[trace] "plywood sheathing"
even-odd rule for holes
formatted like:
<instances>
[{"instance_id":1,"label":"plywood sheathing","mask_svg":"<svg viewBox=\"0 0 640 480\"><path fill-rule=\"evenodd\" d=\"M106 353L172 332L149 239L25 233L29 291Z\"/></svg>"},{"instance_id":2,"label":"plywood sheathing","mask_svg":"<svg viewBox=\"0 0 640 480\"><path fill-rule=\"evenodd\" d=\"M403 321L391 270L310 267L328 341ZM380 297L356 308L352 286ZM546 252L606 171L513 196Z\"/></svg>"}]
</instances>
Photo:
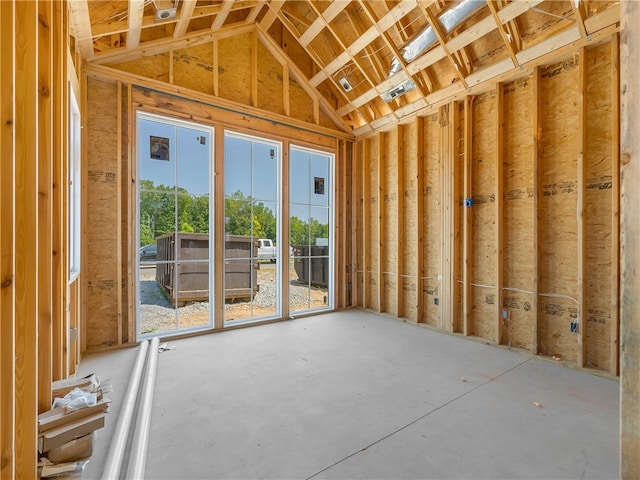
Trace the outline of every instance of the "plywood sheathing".
<instances>
[{"instance_id":1,"label":"plywood sheathing","mask_svg":"<svg viewBox=\"0 0 640 480\"><path fill-rule=\"evenodd\" d=\"M442 177L440 173L442 167L439 155L439 146L438 139L440 128L437 114L425 118L423 124L423 156L420 163L424 180L420 200L423 204L424 218L417 221L423 221L423 246L417 246L423 250L424 257L422 291L423 317L419 320L434 326L439 325L440 313L441 273L441 258L442 251L440 233L442 226L442 200L441 193Z\"/></svg>"},{"instance_id":2,"label":"plywood sheathing","mask_svg":"<svg viewBox=\"0 0 640 480\"><path fill-rule=\"evenodd\" d=\"M416 275L413 264L418 256L410 252L419 234L414 222L421 222L422 287L417 321L554 358L582 364L578 352L578 338L584 337L584 367L614 372L617 357L614 295L615 224L614 179L615 126L613 58L615 50L610 39L604 39L584 50L584 104L580 95L580 54L570 54L562 62L554 63L474 97L467 109L461 101L441 108L438 115L403 125L401 137L396 129L361 142L371 145L366 161L374 173L367 174L367 188L375 192L380 181L390 207L400 171L404 172L406 201L402 204L404 246L400 248L389 224L396 225L395 209L382 208L383 220L376 220L375 194L371 193L367 223L367 235L382 231L382 240L367 238L368 278L375 279L382 273L387 282L393 275L392 265L402 265L406 279ZM421 138L423 179L422 213L411 203L412 143L407 137ZM580 142L576 132L584 121L584 209L584 235L578 235L578 157ZM394 298L390 287L379 298L371 286L367 300L369 309L381 304L385 313L394 314ZM403 318L413 319L411 295L402 287ZM385 164L382 177L373 164L376 159L393 162L404 157L404 169ZM579 296L578 274L584 270L585 292ZM387 153L381 156L373 149L377 143L387 147ZM578 260L578 251L586 256L581 268ZM474 206L464 207L465 197L471 198ZM404 252L401 263L393 254L398 251ZM577 322L578 333L571 333L572 322ZM580 316L579 297L586 303ZM465 168L469 174L465 188ZM463 160L470 155L469 167ZM465 322L465 307L470 314ZM469 265L465 276L464 261Z\"/></svg>"},{"instance_id":3,"label":"plywood sheathing","mask_svg":"<svg viewBox=\"0 0 640 480\"><path fill-rule=\"evenodd\" d=\"M496 251L495 238L496 217L495 213L496 189L495 169L497 142L497 131L495 123L497 100L495 90L476 97L473 103L471 155L471 185L470 196L473 205L467 208L471 215L470 233L469 238L471 243L470 256L467 260L470 265L470 293L471 291L470 334L489 340L496 339L495 307L498 297L495 264Z\"/></svg>"},{"instance_id":4,"label":"plywood sheathing","mask_svg":"<svg viewBox=\"0 0 640 480\"><path fill-rule=\"evenodd\" d=\"M577 361L577 335L570 330L571 322L578 320L577 287L578 244L576 211L577 207L577 167L578 145L576 136L579 126L578 108L579 56L575 54L563 62L548 66L542 73L541 96L541 144L539 152L542 169L541 184L543 193L539 207L540 229L540 311L538 320L540 337L540 353L547 356L560 356L572 362Z\"/></svg>"},{"instance_id":5,"label":"plywood sheathing","mask_svg":"<svg viewBox=\"0 0 640 480\"><path fill-rule=\"evenodd\" d=\"M398 183L398 130L394 129L383 136L382 151L382 156L384 168L381 172L385 183L380 187L381 213L380 217L383 221L381 231L382 238L380 256L380 266L382 273L383 311L395 315L397 311L397 282L402 281L397 270L398 254L397 248L398 242L398 225L396 220L399 212L399 198L397 189Z\"/></svg>"},{"instance_id":6,"label":"plywood sheathing","mask_svg":"<svg viewBox=\"0 0 640 480\"><path fill-rule=\"evenodd\" d=\"M585 277L586 311L582 316L582 325L586 330L586 366L609 371L611 367L611 311L612 279L610 274L612 255L611 228L610 216L613 208L612 185L612 100L613 89L611 72L612 68L612 55L610 43L606 43L587 50L584 62L587 77L585 97L586 120L585 151L585 175L586 179L585 208L586 236L585 240L586 256Z\"/></svg>"},{"instance_id":7,"label":"plywood sheathing","mask_svg":"<svg viewBox=\"0 0 640 480\"><path fill-rule=\"evenodd\" d=\"M120 266L116 260L121 240L118 236L119 189L121 180L118 176L120 158L118 150L118 87L116 83L101 81L89 78L86 83L87 87L88 109L92 114L86 117L85 131L87 152L83 170L84 197L83 204L87 221L85 225L82 248L86 297L86 347L91 349L119 344L119 305L117 301L117 292L121 287L118 281Z\"/></svg>"},{"instance_id":8,"label":"plywood sheathing","mask_svg":"<svg viewBox=\"0 0 640 480\"><path fill-rule=\"evenodd\" d=\"M415 322L418 322L418 303L417 278L422 269L418 266L418 237L417 228L420 221L418 205L418 201L422 202L422 192L419 192L418 183L418 169L422 169L422 160L418 154L418 142L419 137L417 133L419 127L417 122L412 122L403 127L401 140L402 144L402 192L399 192L403 206L402 215L399 219L399 236L403 239L402 258L403 268L401 290L403 310L403 316Z\"/></svg>"},{"instance_id":9,"label":"plywood sheathing","mask_svg":"<svg viewBox=\"0 0 640 480\"><path fill-rule=\"evenodd\" d=\"M501 308L506 309L509 317L505 322L503 344L532 351L534 350L535 305L533 291L535 270L531 267L534 263L534 196L533 127L532 122L536 105L534 100L532 76L528 76L505 85L503 90L504 108L504 200L503 218L505 223L504 236L504 290Z\"/></svg>"}]
</instances>

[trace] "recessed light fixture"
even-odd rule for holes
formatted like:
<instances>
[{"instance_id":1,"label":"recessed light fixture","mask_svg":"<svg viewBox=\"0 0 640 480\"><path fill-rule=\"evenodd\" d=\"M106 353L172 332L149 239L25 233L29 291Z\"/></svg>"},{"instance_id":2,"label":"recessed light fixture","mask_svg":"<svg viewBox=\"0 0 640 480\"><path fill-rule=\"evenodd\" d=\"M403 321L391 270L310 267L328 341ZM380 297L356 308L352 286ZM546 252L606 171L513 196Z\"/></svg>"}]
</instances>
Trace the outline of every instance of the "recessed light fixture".
<instances>
[{"instance_id":1,"label":"recessed light fixture","mask_svg":"<svg viewBox=\"0 0 640 480\"><path fill-rule=\"evenodd\" d=\"M348 92L352 90L352 87L346 77L343 77L338 80L338 81L342 87L346 92Z\"/></svg>"}]
</instances>

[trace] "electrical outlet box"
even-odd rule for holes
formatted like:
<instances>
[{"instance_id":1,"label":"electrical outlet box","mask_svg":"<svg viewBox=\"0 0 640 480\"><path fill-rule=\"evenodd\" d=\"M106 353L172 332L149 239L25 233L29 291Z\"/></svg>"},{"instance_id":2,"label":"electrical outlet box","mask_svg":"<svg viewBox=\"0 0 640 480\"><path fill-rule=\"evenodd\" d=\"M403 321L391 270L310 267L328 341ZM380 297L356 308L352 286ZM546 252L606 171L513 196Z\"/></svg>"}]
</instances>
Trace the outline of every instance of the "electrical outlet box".
<instances>
[{"instance_id":1,"label":"electrical outlet box","mask_svg":"<svg viewBox=\"0 0 640 480\"><path fill-rule=\"evenodd\" d=\"M508 309L502 309L502 319L505 320L509 320L510 316L510 313Z\"/></svg>"},{"instance_id":2,"label":"electrical outlet box","mask_svg":"<svg viewBox=\"0 0 640 480\"><path fill-rule=\"evenodd\" d=\"M571 333L578 333L579 329L579 326L578 321L571 321L570 325L570 329Z\"/></svg>"}]
</instances>

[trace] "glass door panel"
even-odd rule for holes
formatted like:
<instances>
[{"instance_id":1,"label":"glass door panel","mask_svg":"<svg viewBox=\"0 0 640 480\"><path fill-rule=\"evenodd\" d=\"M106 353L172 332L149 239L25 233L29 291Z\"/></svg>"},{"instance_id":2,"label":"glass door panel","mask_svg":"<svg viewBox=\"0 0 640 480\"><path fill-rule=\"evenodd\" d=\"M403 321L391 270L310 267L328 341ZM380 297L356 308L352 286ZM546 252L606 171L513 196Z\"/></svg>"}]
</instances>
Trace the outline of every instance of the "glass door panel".
<instances>
[{"instance_id":1,"label":"glass door panel","mask_svg":"<svg viewBox=\"0 0 640 480\"><path fill-rule=\"evenodd\" d=\"M332 270L332 216L331 211L332 193L332 155L292 146L290 154L290 240L293 259L293 267L290 275L291 279L289 305L291 313L332 308L331 296L333 275Z\"/></svg>"},{"instance_id":2,"label":"glass door panel","mask_svg":"<svg viewBox=\"0 0 640 480\"><path fill-rule=\"evenodd\" d=\"M225 326L274 318L280 315L280 276L276 265L280 255L278 248L278 224L280 144L249 136L226 132L225 137L225 305Z\"/></svg>"},{"instance_id":3,"label":"glass door panel","mask_svg":"<svg viewBox=\"0 0 640 480\"><path fill-rule=\"evenodd\" d=\"M138 241L140 246L138 264L138 337L151 336L169 332L209 328L213 325L210 303L214 277L210 273L211 260L212 218L210 203L212 185L211 168L213 129L149 114L140 113L138 118Z\"/></svg>"}]
</instances>

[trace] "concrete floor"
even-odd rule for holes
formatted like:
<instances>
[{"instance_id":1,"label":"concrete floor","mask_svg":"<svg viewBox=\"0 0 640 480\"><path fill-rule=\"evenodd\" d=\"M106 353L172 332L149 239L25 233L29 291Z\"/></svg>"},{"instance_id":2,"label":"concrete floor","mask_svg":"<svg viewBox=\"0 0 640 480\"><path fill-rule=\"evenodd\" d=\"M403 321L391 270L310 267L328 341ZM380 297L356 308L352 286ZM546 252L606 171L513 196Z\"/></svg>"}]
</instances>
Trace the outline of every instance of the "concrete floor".
<instances>
[{"instance_id":1,"label":"concrete floor","mask_svg":"<svg viewBox=\"0 0 640 480\"><path fill-rule=\"evenodd\" d=\"M176 349L160 353L146 473L147 479L253 479L390 478L397 479L440 478L593 478L618 478L619 382L516 353L365 312L354 310L169 342ZM99 435L94 454L82 478L100 478L108 444L137 350L85 356L79 373L95 372L113 382L113 412Z\"/></svg>"}]
</instances>

